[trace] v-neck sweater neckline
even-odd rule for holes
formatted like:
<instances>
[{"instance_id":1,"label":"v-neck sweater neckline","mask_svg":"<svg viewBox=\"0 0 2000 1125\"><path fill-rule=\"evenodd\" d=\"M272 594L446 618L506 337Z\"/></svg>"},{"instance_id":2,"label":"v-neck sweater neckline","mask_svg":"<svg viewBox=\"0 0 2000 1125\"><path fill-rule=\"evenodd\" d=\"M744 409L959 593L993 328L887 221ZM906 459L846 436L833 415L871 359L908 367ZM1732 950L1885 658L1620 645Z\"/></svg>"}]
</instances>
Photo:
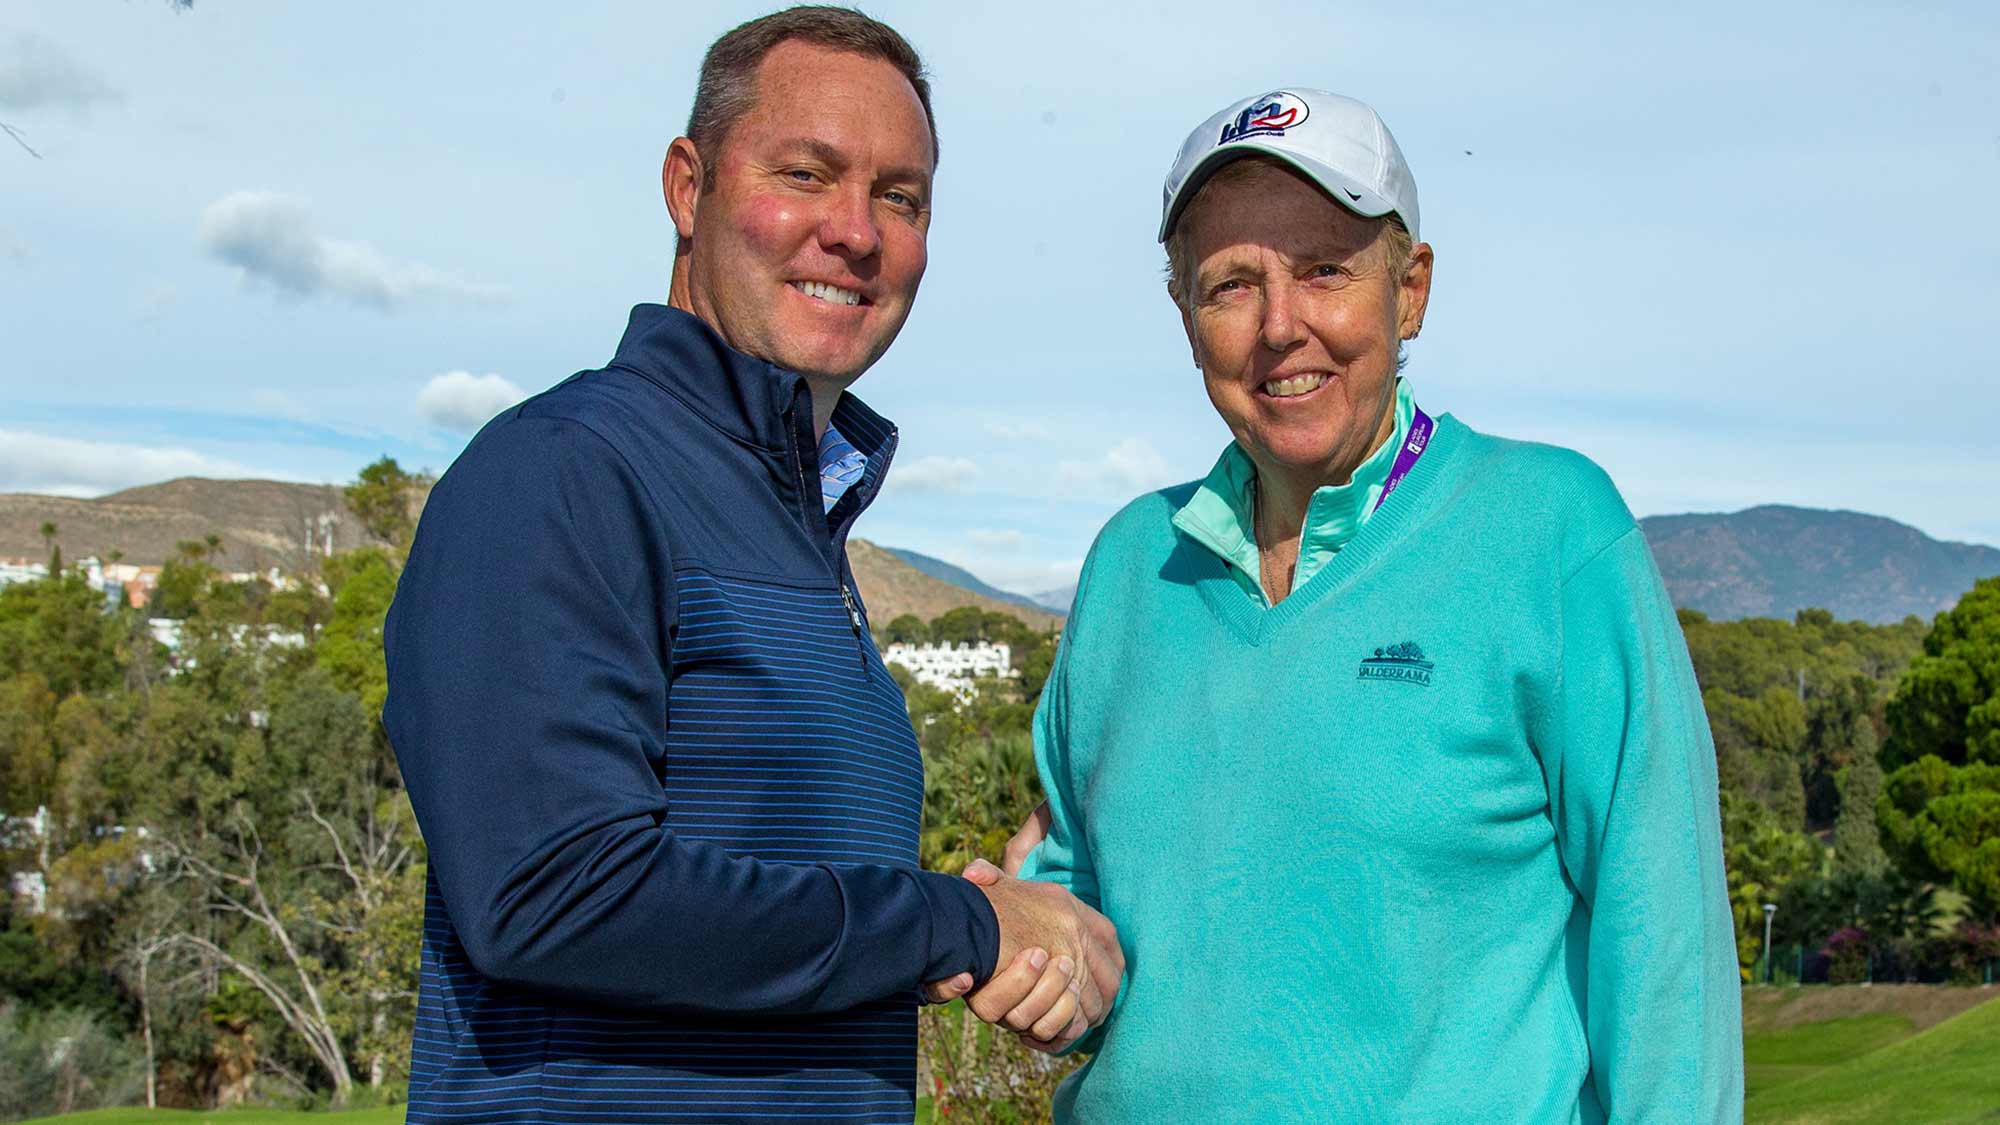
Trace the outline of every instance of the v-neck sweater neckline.
<instances>
[{"instance_id":1,"label":"v-neck sweater neckline","mask_svg":"<svg viewBox=\"0 0 2000 1125\"><path fill-rule=\"evenodd\" d=\"M1331 592L1348 584L1356 574L1392 549L1408 528L1437 501L1431 484L1449 468L1464 440L1467 428L1448 412L1438 417L1434 436L1400 485L1333 557L1274 606L1260 605L1230 572L1228 562L1194 536L1181 531L1182 538L1200 549L1208 571L1196 581L1204 602L1246 643L1261 646Z\"/></svg>"}]
</instances>

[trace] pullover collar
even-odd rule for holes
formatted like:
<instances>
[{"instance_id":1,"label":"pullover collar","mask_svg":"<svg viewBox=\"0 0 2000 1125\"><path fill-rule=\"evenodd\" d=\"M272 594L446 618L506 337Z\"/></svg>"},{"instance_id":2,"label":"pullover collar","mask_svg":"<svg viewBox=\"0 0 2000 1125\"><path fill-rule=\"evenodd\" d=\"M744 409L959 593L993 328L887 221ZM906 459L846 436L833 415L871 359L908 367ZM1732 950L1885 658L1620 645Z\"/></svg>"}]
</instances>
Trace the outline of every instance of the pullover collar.
<instances>
[{"instance_id":1,"label":"pullover collar","mask_svg":"<svg viewBox=\"0 0 2000 1125\"><path fill-rule=\"evenodd\" d=\"M897 428L850 393L842 394L830 423L867 461L866 469L830 512L822 510L817 480L818 440L813 431L811 390L805 380L797 374L731 348L708 323L685 311L647 302L633 307L626 331L609 366L630 371L660 387L709 424L736 441L774 454L773 469L790 491L798 492L828 519L836 541L844 541L846 529L875 496L892 459L898 438Z\"/></svg>"},{"instance_id":2,"label":"pullover collar","mask_svg":"<svg viewBox=\"0 0 2000 1125\"><path fill-rule=\"evenodd\" d=\"M1238 444L1232 440L1188 502L1172 517L1175 527L1226 562L1230 574L1262 604L1267 600L1261 585L1261 564L1254 531L1255 465ZM1323 486L1312 494L1301 530L1299 553L1291 588L1298 590L1348 543L1369 519L1412 420L1415 405L1407 381L1398 377L1394 409L1395 431L1356 468L1348 484Z\"/></svg>"}]
</instances>

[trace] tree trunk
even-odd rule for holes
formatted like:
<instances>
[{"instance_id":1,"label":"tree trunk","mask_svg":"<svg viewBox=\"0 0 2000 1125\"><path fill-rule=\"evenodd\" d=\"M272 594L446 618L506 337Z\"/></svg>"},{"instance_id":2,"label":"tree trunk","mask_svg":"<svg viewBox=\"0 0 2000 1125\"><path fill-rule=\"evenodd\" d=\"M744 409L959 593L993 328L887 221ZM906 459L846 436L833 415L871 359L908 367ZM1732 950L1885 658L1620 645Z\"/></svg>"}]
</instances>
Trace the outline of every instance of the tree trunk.
<instances>
[{"instance_id":1,"label":"tree trunk","mask_svg":"<svg viewBox=\"0 0 2000 1125\"><path fill-rule=\"evenodd\" d=\"M157 1109L157 1070L155 1048L150 1015L149 969L150 951L142 951L139 964L139 989L141 1005L142 1031L146 1064L146 1104L149 1109Z\"/></svg>"}]
</instances>

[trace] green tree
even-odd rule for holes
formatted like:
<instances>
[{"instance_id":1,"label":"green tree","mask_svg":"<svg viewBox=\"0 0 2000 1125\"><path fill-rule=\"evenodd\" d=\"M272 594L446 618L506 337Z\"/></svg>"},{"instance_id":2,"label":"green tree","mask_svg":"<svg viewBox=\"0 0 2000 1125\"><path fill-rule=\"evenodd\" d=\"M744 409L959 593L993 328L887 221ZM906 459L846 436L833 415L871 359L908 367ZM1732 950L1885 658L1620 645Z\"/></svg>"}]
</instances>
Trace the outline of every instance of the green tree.
<instances>
[{"instance_id":1,"label":"green tree","mask_svg":"<svg viewBox=\"0 0 2000 1125\"><path fill-rule=\"evenodd\" d=\"M152 616L174 619L184 619L198 612L198 603L221 573L209 560L208 544L198 540L183 540L178 543L175 556L164 563L154 586L149 605Z\"/></svg>"},{"instance_id":2,"label":"green tree","mask_svg":"<svg viewBox=\"0 0 2000 1125\"><path fill-rule=\"evenodd\" d=\"M414 532L417 512L430 481L426 475L410 473L402 469L394 458L385 455L360 470L356 481L345 489L345 501L371 536L399 551L406 551Z\"/></svg>"},{"instance_id":3,"label":"green tree","mask_svg":"<svg viewBox=\"0 0 2000 1125\"><path fill-rule=\"evenodd\" d=\"M1977 762L2000 764L2000 577L1981 579L1953 608L1938 615L1923 642L1923 654L1912 662L1887 707L1889 734L1884 765L1893 768L1932 755L1954 765Z\"/></svg>"},{"instance_id":4,"label":"green tree","mask_svg":"<svg viewBox=\"0 0 2000 1125\"><path fill-rule=\"evenodd\" d=\"M930 628L916 615L907 613L898 616L889 622L885 631L885 643L890 644L904 644L917 645L930 642Z\"/></svg>"},{"instance_id":5,"label":"green tree","mask_svg":"<svg viewBox=\"0 0 2000 1125\"><path fill-rule=\"evenodd\" d=\"M1881 846L1875 810L1883 788L1884 779L1879 760L1877 738L1872 720L1862 714L1855 717L1851 739L1851 762L1839 777L1840 806L1833 837L1836 871L1843 873L1878 875L1887 867L1887 860Z\"/></svg>"},{"instance_id":6,"label":"green tree","mask_svg":"<svg viewBox=\"0 0 2000 1125\"><path fill-rule=\"evenodd\" d=\"M246 1068L259 1043L276 1037L302 1053L340 1103L350 1097L360 1060L366 1080L381 1082L395 1077L397 1043L407 1039L416 973L414 933L421 907L420 848L408 802L373 730L373 716L325 670L313 669L271 689L268 734L178 682L155 693L149 740L162 748L151 759L146 818L188 907L160 929L169 942L242 986L238 992L211 993L209 1006L227 1049ZM283 1029L283 1036L255 1036L254 1027L267 1023Z\"/></svg>"},{"instance_id":7,"label":"green tree","mask_svg":"<svg viewBox=\"0 0 2000 1125\"><path fill-rule=\"evenodd\" d=\"M1988 916L2000 914L2000 577L1980 580L1953 608L1938 615L1923 642L1923 654L1912 662L1886 708L1890 734L1883 756L1885 766L1894 766L1877 806L1884 845L1891 858L1913 877L1943 880L1967 895L1974 910Z\"/></svg>"},{"instance_id":8,"label":"green tree","mask_svg":"<svg viewBox=\"0 0 2000 1125\"><path fill-rule=\"evenodd\" d=\"M989 629L986 612L975 606L964 606L950 610L933 620L930 627L931 638L937 643L953 645L972 644L988 639Z\"/></svg>"},{"instance_id":9,"label":"green tree","mask_svg":"<svg viewBox=\"0 0 2000 1125\"><path fill-rule=\"evenodd\" d=\"M363 548L329 559L325 574L333 593L331 612L315 643L315 660L341 688L358 696L371 715L379 715L387 693L382 631L386 615L394 597L398 575L397 564L388 551L378 548Z\"/></svg>"},{"instance_id":10,"label":"green tree","mask_svg":"<svg viewBox=\"0 0 2000 1125\"><path fill-rule=\"evenodd\" d=\"M1894 861L1912 877L1945 882L1966 895L1974 912L1985 917L2000 915L2000 763L1955 766L1932 754L1898 769L1888 777L1877 808L1885 848Z\"/></svg>"},{"instance_id":11,"label":"green tree","mask_svg":"<svg viewBox=\"0 0 2000 1125\"><path fill-rule=\"evenodd\" d=\"M1753 801L1723 791L1721 804L1728 892L1735 919L1739 966L1745 980L1763 949L1763 904L1777 902L1789 884L1823 874L1825 851L1809 837L1786 828L1771 812Z\"/></svg>"},{"instance_id":12,"label":"green tree","mask_svg":"<svg viewBox=\"0 0 2000 1125\"><path fill-rule=\"evenodd\" d=\"M105 597L77 572L0 587L0 677L28 672L37 675L58 696L106 690L120 681L129 650L130 623L122 614L107 611Z\"/></svg>"}]
</instances>

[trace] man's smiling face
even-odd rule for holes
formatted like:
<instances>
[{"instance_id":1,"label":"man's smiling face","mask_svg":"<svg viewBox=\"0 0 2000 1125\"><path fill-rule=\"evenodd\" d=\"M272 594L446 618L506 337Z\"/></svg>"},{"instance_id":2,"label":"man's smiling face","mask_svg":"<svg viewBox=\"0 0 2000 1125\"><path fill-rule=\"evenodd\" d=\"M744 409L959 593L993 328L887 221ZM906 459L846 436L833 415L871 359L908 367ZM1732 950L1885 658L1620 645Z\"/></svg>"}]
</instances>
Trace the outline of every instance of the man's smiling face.
<instances>
[{"instance_id":1,"label":"man's smiling face","mask_svg":"<svg viewBox=\"0 0 2000 1125\"><path fill-rule=\"evenodd\" d=\"M772 49L759 65L756 103L730 129L704 170L703 188L676 207L671 162L667 186L677 228L690 247L683 292L673 300L706 321L734 348L813 379L844 387L885 352L910 312L924 270L934 155L927 114L910 82L889 62L791 40Z\"/></svg>"}]
</instances>

